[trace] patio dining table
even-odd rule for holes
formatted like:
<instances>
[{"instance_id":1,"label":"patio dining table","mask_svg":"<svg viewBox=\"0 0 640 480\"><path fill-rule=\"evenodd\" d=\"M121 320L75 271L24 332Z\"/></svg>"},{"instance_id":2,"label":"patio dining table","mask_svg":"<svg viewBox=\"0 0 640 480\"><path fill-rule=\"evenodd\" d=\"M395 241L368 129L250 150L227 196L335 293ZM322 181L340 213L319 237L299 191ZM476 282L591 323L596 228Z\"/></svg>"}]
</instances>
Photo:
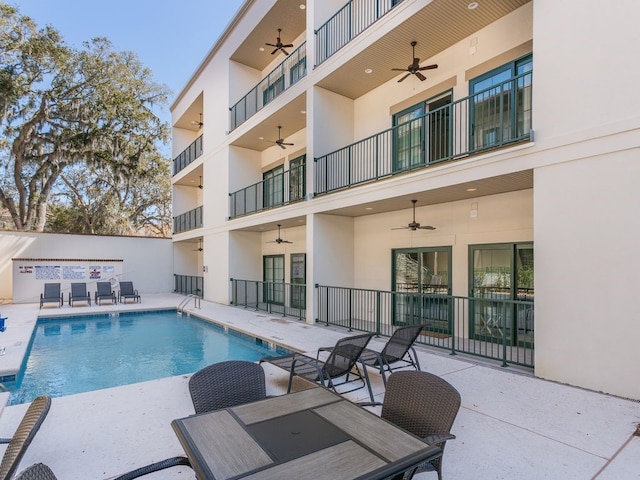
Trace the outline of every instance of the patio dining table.
<instances>
[{"instance_id":1,"label":"patio dining table","mask_svg":"<svg viewBox=\"0 0 640 480\"><path fill-rule=\"evenodd\" d=\"M318 386L303 391L175 420L172 425L199 479L204 480L246 479L277 480L308 478L319 480L383 479L441 455L441 449L427 444L422 440L323 387Z\"/></svg>"}]
</instances>

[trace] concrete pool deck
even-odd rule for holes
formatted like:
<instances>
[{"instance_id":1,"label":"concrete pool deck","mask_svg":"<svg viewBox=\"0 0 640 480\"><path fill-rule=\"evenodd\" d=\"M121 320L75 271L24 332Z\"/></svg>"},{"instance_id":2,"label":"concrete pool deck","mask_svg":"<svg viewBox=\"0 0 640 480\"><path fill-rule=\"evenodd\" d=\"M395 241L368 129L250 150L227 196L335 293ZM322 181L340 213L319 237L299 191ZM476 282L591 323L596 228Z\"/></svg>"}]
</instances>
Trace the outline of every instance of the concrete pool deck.
<instances>
[{"instance_id":1,"label":"concrete pool deck","mask_svg":"<svg viewBox=\"0 0 640 480\"><path fill-rule=\"evenodd\" d=\"M423 370L439 375L457 388L462 396L462 406L452 430L458 439L447 442L443 465L444 479L588 479L611 480L640 479L640 437L634 435L640 421L640 403L542 380L514 369L490 365L437 350L419 347L418 352ZM184 453L170 425L171 420L193 414L193 409L187 388L188 374L163 379L52 399L51 410L22 461L19 471L36 462L47 463L60 480L107 478L162 459ZM350 334L346 330L305 323L268 314L202 301L198 310L189 302L186 311L293 349L314 352L318 347L333 345L338 338ZM0 348L5 347L5 354L0 356L0 372L7 371L17 362L19 368L38 314L38 305L2 305L2 316L8 316L6 332L0 334ZM110 306L46 308L41 311L46 316L176 307L185 297L178 295L148 295L142 295L142 303ZM0 437L10 437L23 416L27 405L4 407L0 415ZM286 388L287 374L271 365L265 364L269 394L281 394ZM189 468L174 468L144 477L152 479L196 478ZM380 375L369 369L375 396L382 401L384 389ZM368 397L364 389L347 395L350 399L359 400ZM383 345L385 338L372 340L373 348ZM437 478L436 473L424 473L417 478ZM6 403L7 393L0 395L0 407Z\"/></svg>"}]
</instances>

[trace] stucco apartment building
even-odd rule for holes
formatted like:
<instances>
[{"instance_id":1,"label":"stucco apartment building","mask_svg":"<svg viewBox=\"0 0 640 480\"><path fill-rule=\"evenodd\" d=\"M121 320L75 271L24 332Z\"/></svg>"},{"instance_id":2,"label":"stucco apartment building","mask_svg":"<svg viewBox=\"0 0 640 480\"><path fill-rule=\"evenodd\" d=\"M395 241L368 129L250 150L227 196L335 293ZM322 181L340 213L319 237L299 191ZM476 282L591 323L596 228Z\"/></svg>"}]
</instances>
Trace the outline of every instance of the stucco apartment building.
<instances>
[{"instance_id":1,"label":"stucco apartment building","mask_svg":"<svg viewBox=\"0 0 640 480\"><path fill-rule=\"evenodd\" d=\"M640 197L640 104L636 22L640 15L637 1L549 0L246 0L172 105L174 164L174 270L177 290L200 295L211 301L297 316L301 321L334 323L388 334L396 324L426 323L422 342L531 368L538 377L640 400L640 364L634 356L640 341L640 315L637 309L640 263L636 254Z\"/></svg>"}]
</instances>

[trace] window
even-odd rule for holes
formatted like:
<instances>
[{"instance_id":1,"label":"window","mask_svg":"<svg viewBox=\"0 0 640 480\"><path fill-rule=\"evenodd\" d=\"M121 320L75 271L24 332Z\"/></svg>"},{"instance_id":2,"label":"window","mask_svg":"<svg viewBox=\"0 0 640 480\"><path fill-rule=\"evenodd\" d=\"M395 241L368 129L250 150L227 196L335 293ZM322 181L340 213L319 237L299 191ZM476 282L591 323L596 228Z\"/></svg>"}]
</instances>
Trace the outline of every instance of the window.
<instances>
[{"instance_id":1,"label":"window","mask_svg":"<svg viewBox=\"0 0 640 480\"><path fill-rule=\"evenodd\" d=\"M533 319L534 281L534 252L532 243L479 245L470 246L470 290L469 294L471 312L470 319L472 331L476 338L501 342L505 336L510 344L517 342L532 345L534 328Z\"/></svg>"},{"instance_id":2,"label":"window","mask_svg":"<svg viewBox=\"0 0 640 480\"><path fill-rule=\"evenodd\" d=\"M531 105L532 55L520 59L502 66L470 81L470 121L471 149L475 150L497 146L528 137L531 127Z\"/></svg>"},{"instance_id":3,"label":"window","mask_svg":"<svg viewBox=\"0 0 640 480\"><path fill-rule=\"evenodd\" d=\"M284 76L280 75L272 81L270 81L263 91L263 105L267 104L282 93L285 88Z\"/></svg>"},{"instance_id":4,"label":"window","mask_svg":"<svg viewBox=\"0 0 640 480\"><path fill-rule=\"evenodd\" d=\"M294 159L290 160L289 165L290 182L289 189L290 201L292 202L304 199L306 190L305 181L306 183L305 166L306 155L303 155Z\"/></svg>"},{"instance_id":5,"label":"window","mask_svg":"<svg viewBox=\"0 0 640 480\"><path fill-rule=\"evenodd\" d=\"M431 331L449 332L450 309L451 305L449 300L451 280L450 276L451 266L451 247L426 247L424 248L398 249L392 251L392 291L397 292L394 296L394 319L396 324L406 324L427 323Z\"/></svg>"},{"instance_id":6,"label":"window","mask_svg":"<svg viewBox=\"0 0 640 480\"><path fill-rule=\"evenodd\" d=\"M452 95L450 91L431 98L393 116L394 132L394 172L411 169L429 163L450 158L452 149L451 144L452 140L451 109Z\"/></svg>"},{"instance_id":7,"label":"window","mask_svg":"<svg viewBox=\"0 0 640 480\"><path fill-rule=\"evenodd\" d=\"M282 165L263 173L263 202L264 208L268 208L284 204L284 166Z\"/></svg>"},{"instance_id":8,"label":"window","mask_svg":"<svg viewBox=\"0 0 640 480\"><path fill-rule=\"evenodd\" d=\"M292 85L302 78L306 75L306 57L304 57L290 67L290 85Z\"/></svg>"},{"instance_id":9,"label":"window","mask_svg":"<svg viewBox=\"0 0 640 480\"><path fill-rule=\"evenodd\" d=\"M275 304L284 305L284 255L268 255L263 257L263 270L264 290L263 294L265 302Z\"/></svg>"}]
</instances>

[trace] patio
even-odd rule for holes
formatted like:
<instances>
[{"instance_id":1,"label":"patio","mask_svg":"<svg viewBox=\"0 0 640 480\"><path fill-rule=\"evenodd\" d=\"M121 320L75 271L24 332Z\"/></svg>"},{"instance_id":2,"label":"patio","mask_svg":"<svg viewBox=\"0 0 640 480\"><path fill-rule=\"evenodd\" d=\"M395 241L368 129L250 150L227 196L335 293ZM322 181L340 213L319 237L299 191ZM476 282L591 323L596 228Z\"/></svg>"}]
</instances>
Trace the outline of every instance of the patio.
<instances>
[{"instance_id":1,"label":"patio","mask_svg":"<svg viewBox=\"0 0 640 480\"><path fill-rule=\"evenodd\" d=\"M640 403L537 379L511 368L505 369L419 346L418 353L423 370L439 375L455 386L462 396L462 406L452 430L458 438L447 443L443 472L446 479L533 479L548 478L613 480L639 478L640 437L633 437L640 419ZM22 461L19 471L36 462L47 463L61 480L109 477L158 460L183 453L170 424L171 420L194 413L187 387L188 376L178 376L126 386L53 399L51 411ZM314 352L320 346L332 345L348 331L338 328L310 325L294 320L202 301L200 309L194 309L191 301L185 310L236 329L296 350ZM22 358L38 311L38 305L3 305L2 314L9 317L6 332L0 334L0 345L7 351L0 359L0 373ZM140 304L45 309L46 315L176 307L184 297L177 295L146 295ZM26 405L4 407L0 415L0 437L10 437L25 411ZM282 394L286 389L287 373L265 363L268 394ZM168 478L194 478L191 469L172 468L146 477L155 479ZM372 385L377 398L382 399L383 389L381 376L370 369ZM348 394L351 399L366 400L366 389ZM385 338L372 341L373 348L382 347ZM0 404L4 405L7 394L0 394ZM434 472L417 478L436 478Z\"/></svg>"}]
</instances>

